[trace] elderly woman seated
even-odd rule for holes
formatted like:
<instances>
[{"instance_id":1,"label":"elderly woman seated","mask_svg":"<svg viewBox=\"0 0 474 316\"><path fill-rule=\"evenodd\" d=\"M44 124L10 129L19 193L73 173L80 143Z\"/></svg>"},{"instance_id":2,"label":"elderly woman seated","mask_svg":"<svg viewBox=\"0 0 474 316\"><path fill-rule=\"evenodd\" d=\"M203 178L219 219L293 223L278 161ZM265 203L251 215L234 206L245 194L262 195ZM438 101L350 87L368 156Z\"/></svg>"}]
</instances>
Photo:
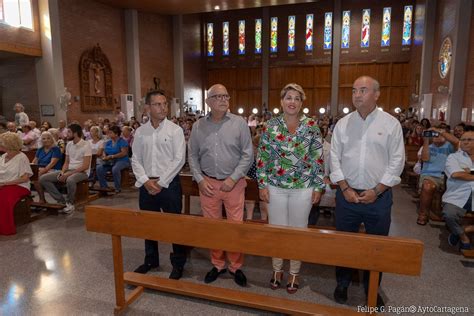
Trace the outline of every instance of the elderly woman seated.
<instances>
[{"instance_id":1,"label":"elderly woman seated","mask_svg":"<svg viewBox=\"0 0 474 316\"><path fill-rule=\"evenodd\" d=\"M115 189L117 193L121 191L121 170L130 167L130 161L128 155L128 144L121 136L121 129L117 126L112 126L108 132L109 139L104 144L104 149L101 157L101 161L96 168L97 176L101 188L108 188L106 177L106 172L111 170L113 177Z\"/></svg>"},{"instance_id":2,"label":"elderly woman seated","mask_svg":"<svg viewBox=\"0 0 474 316\"><path fill-rule=\"evenodd\" d=\"M0 157L0 199L2 207L0 207L0 235L11 235L16 233L16 229L14 221L14 208L17 202L22 198L30 194L30 183L29 179L33 173L30 166L29 159L21 150L23 144L19 135L11 132L7 132L0 135L0 152L4 152Z\"/></svg>"},{"instance_id":3,"label":"elderly woman seated","mask_svg":"<svg viewBox=\"0 0 474 316\"><path fill-rule=\"evenodd\" d=\"M56 145L56 141L51 133L46 131L41 134L41 139L43 146L37 150L36 155L32 163L38 165L38 178L47 173L53 171L61 170L62 164L62 154L60 148ZM39 195L39 202L46 203L44 191L38 180L35 180L33 183L35 188Z\"/></svg>"}]
</instances>

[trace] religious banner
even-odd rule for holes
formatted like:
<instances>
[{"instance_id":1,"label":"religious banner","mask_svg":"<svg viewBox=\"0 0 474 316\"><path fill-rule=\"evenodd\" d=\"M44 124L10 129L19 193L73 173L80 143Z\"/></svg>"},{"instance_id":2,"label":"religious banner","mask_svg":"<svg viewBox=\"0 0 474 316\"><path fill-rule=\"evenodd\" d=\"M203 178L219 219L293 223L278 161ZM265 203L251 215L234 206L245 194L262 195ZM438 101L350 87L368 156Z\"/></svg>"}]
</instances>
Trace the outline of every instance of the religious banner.
<instances>
[{"instance_id":1,"label":"religious banner","mask_svg":"<svg viewBox=\"0 0 474 316\"><path fill-rule=\"evenodd\" d=\"M223 22L223 54L224 56L228 56L230 54L229 43L229 22L225 21L227 22Z\"/></svg>"},{"instance_id":2,"label":"religious banner","mask_svg":"<svg viewBox=\"0 0 474 316\"><path fill-rule=\"evenodd\" d=\"M313 14L307 14L306 17L306 31L305 40L306 38L305 45L305 51L312 51L313 49L313 26L314 18Z\"/></svg>"},{"instance_id":3,"label":"religious banner","mask_svg":"<svg viewBox=\"0 0 474 316\"><path fill-rule=\"evenodd\" d=\"M277 51L277 44L278 24L278 18L276 17L272 17L271 20L271 26L270 31L271 29L270 36L270 52L272 53L276 53Z\"/></svg>"},{"instance_id":4,"label":"religious banner","mask_svg":"<svg viewBox=\"0 0 474 316\"><path fill-rule=\"evenodd\" d=\"M255 22L255 53L257 54L261 54L262 50L262 19L256 19Z\"/></svg>"},{"instance_id":5,"label":"religious banner","mask_svg":"<svg viewBox=\"0 0 474 316\"><path fill-rule=\"evenodd\" d=\"M214 43L213 45L214 34L213 23L207 23L207 56L210 57L214 56Z\"/></svg>"},{"instance_id":6,"label":"religious banner","mask_svg":"<svg viewBox=\"0 0 474 316\"><path fill-rule=\"evenodd\" d=\"M324 38L323 47L325 50L333 48L332 47L332 12L327 12L325 13L324 32Z\"/></svg>"},{"instance_id":7,"label":"religious banner","mask_svg":"<svg viewBox=\"0 0 474 316\"><path fill-rule=\"evenodd\" d=\"M390 46L390 41L391 21L391 7L385 7L383 10L382 30L381 39L381 45L382 47L386 47Z\"/></svg>"},{"instance_id":8,"label":"religious banner","mask_svg":"<svg viewBox=\"0 0 474 316\"><path fill-rule=\"evenodd\" d=\"M289 16L288 19L288 52L294 52L295 50L295 29L296 17L294 16Z\"/></svg>"},{"instance_id":9,"label":"religious banner","mask_svg":"<svg viewBox=\"0 0 474 316\"><path fill-rule=\"evenodd\" d=\"M245 20L239 20L238 24L239 26L239 37L238 54L240 55L244 55L245 53Z\"/></svg>"},{"instance_id":10,"label":"religious banner","mask_svg":"<svg viewBox=\"0 0 474 316\"><path fill-rule=\"evenodd\" d=\"M404 9L403 34L402 32L402 45L411 45L412 27L413 6L405 6Z\"/></svg>"},{"instance_id":11,"label":"religious banner","mask_svg":"<svg viewBox=\"0 0 474 316\"><path fill-rule=\"evenodd\" d=\"M363 9L362 14L362 18L361 39L361 47L365 48L369 47L370 43L370 9Z\"/></svg>"},{"instance_id":12,"label":"religious banner","mask_svg":"<svg viewBox=\"0 0 474 316\"><path fill-rule=\"evenodd\" d=\"M343 22L342 23L342 29L341 44L341 48L349 48L350 40L350 15L351 15L350 11L343 11L342 18Z\"/></svg>"}]
</instances>

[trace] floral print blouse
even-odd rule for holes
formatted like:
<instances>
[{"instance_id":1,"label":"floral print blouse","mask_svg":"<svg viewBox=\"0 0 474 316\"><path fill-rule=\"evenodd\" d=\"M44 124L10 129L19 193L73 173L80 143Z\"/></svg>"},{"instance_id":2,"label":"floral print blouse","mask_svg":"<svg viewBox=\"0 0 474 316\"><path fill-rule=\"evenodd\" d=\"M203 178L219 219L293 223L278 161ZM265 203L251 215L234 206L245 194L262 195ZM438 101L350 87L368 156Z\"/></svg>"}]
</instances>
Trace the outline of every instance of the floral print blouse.
<instances>
[{"instance_id":1,"label":"floral print blouse","mask_svg":"<svg viewBox=\"0 0 474 316\"><path fill-rule=\"evenodd\" d=\"M300 123L294 135L290 133L284 120L283 114L268 121L266 127L264 127L258 149L257 160L257 170L258 184L260 189L264 188L270 185L281 188L291 189L314 188L314 191L322 192L324 186L323 179L324 173L322 137L319 128L314 120L303 115L300 119Z\"/></svg>"}]
</instances>

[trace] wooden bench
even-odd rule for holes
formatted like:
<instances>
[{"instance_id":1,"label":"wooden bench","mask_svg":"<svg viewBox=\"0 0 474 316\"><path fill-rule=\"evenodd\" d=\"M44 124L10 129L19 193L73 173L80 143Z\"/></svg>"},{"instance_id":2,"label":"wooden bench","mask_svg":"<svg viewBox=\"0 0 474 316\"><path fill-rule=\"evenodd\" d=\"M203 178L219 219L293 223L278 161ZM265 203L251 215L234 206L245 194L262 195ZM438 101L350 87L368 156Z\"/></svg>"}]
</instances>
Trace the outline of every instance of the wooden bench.
<instances>
[{"instance_id":1,"label":"wooden bench","mask_svg":"<svg viewBox=\"0 0 474 316\"><path fill-rule=\"evenodd\" d=\"M184 213L188 215L190 214L190 196L199 196L199 189L198 185L192 178L192 174L186 174L182 173L180 176L180 181L182 190L182 194L183 194L185 198L185 202ZM250 179L246 179L247 185L245 192L245 200L259 201L259 195L258 186L256 181Z\"/></svg>"},{"instance_id":2,"label":"wooden bench","mask_svg":"<svg viewBox=\"0 0 474 316\"><path fill-rule=\"evenodd\" d=\"M32 199L30 196L26 196L22 198L15 204L14 211L14 220L15 226L20 226L28 223L31 222L31 217L32 219L30 208L30 204L32 203Z\"/></svg>"},{"instance_id":3,"label":"wooden bench","mask_svg":"<svg viewBox=\"0 0 474 316\"><path fill-rule=\"evenodd\" d=\"M112 235L112 242L116 303L115 314L119 313L138 298L145 288L259 309L288 314L313 315L361 315L352 309L324 306L319 304L263 295L240 290L227 289L183 280L173 280L156 276L123 271L123 260L121 240L122 236L160 241L210 249L220 249L260 256L300 260L305 262L361 269L370 271L368 302L367 306L375 308L380 272L384 272L420 276L423 251L423 243L418 240L332 231L282 227L269 225L256 225L192 216L89 205L85 207L86 217L86 227L88 231ZM125 283L137 286L127 297L125 294L124 287Z\"/></svg>"}]
</instances>

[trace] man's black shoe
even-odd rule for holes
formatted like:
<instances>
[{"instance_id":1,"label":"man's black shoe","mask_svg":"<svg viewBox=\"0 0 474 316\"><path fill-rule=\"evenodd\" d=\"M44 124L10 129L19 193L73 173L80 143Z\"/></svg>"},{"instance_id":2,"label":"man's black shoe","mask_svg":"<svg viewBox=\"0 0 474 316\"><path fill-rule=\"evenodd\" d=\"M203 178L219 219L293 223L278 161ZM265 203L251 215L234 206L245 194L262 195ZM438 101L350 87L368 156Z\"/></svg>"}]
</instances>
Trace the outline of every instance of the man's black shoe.
<instances>
[{"instance_id":1,"label":"man's black shoe","mask_svg":"<svg viewBox=\"0 0 474 316\"><path fill-rule=\"evenodd\" d=\"M334 297L336 302L340 304L344 304L346 303L348 299L347 292L347 287L339 286L337 286L334 292Z\"/></svg>"},{"instance_id":2,"label":"man's black shoe","mask_svg":"<svg viewBox=\"0 0 474 316\"><path fill-rule=\"evenodd\" d=\"M242 271L242 270L239 269L234 272L229 271L229 272L234 278L235 283L239 285L240 286L245 287L247 283L247 281L246 277Z\"/></svg>"},{"instance_id":3,"label":"man's black shoe","mask_svg":"<svg viewBox=\"0 0 474 316\"><path fill-rule=\"evenodd\" d=\"M173 267L172 271L169 276L169 279L179 280L182 277L183 273L183 268L175 267Z\"/></svg>"},{"instance_id":4,"label":"man's black shoe","mask_svg":"<svg viewBox=\"0 0 474 316\"><path fill-rule=\"evenodd\" d=\"M154 266L146 264L143 264L134 270L134 272L142 274L146 274L149 271L154 268L156 268L159 266Z\"/></svg>"},{"instance_id":5,"label":"man's black shoe","mask_svg":"<svg viewBox=\"0 0 474 316\"><path fill-rule=\"evenodd\" d=\"M221 270L219 272L216 267L213 267L206 275L204 281L205 283L209 283L213 282L217 279L219 275L224 273L228 270L224 269Z\"/></svg>"}]
</instances>

